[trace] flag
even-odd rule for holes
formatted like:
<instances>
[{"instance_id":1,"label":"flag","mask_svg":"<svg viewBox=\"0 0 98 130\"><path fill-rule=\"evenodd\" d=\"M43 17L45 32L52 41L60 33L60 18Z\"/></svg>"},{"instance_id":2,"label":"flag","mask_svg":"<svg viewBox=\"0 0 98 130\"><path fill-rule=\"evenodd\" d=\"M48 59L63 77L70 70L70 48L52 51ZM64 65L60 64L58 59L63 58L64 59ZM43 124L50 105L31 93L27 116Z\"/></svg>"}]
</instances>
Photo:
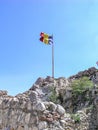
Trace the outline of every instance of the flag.
<instances>
[{"instance_id":1,"label":"flag","mask_svg":"<svg viewBox=\"0 0 98 130\"><path fill-rule=\"evenodd\" d=\"M52 45L50 44L53 43L53 36L51 36L45 33L41 32L40 35L41 36L39 40L42 42L43 42L48 45Z\"/></svg>"}]
</instances>

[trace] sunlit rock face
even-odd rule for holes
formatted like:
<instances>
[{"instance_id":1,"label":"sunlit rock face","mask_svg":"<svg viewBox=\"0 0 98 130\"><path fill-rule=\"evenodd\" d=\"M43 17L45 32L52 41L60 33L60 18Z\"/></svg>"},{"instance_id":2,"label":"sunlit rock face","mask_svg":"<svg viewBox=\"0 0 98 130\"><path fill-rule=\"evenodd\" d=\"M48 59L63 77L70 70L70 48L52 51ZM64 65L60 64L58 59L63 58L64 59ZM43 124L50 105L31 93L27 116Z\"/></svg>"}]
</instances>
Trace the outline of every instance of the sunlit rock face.
<instances>
[{"instance_id":1,"label":"sunlit rock face","mask_svg":"<svg viewBox=\"0 0 98 130\"><path fill-rule=\"evenodd\" d=\"M98 77L98 72L96 68L92 67L87 70L79 72L79 73L75 75L68 78L63 77L57 78L53 78L49 76L45 78L38 78L37 80L28 91L22 93L15 96L11 96L7 94L7 91L0 91L0 130L76 130L97 130L98 128L98 89L97 85ZM78 96L77 99L74 99L73 94L73 88L71 88L70 84L75 80L80 78L82 77L85 76L89 77L89 80L93 82L94 85L92 89L88 90L86 90L83 94ZM83 101L83 96L88 97L84 100Z\"/></svg>"}]
</instances>

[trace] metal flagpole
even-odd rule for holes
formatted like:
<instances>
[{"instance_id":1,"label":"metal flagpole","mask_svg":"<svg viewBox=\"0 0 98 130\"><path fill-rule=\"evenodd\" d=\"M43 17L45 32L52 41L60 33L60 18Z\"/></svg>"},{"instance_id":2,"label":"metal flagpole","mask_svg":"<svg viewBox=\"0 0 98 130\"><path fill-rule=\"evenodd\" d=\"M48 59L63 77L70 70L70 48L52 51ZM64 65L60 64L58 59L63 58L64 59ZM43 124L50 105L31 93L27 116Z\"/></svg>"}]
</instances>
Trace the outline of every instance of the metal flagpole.
<instances>
[{"instance_id":1,"label":"metal flagpole","mask_svg":"<svg viewBox=\"0 0 98 130\"><path fill-rule=\"evenodd\" d=\"M52 72L53 84L53 88L55 92L56 90L56 88L54 84L54 40L52 43ZM53 34L52 37L53 38ZM52 40L53 40L54 39L52 39Z\"/></svg>"},{"instance_id":2,"label":"metal flagpole","mask_svg":"<svg viewBox=\"0 0 98 130\"><path fill-rule=\"evenodd\" d=\"M54 41L52 44L52 78L54 78Z\"/></svg>"}]
</instances>

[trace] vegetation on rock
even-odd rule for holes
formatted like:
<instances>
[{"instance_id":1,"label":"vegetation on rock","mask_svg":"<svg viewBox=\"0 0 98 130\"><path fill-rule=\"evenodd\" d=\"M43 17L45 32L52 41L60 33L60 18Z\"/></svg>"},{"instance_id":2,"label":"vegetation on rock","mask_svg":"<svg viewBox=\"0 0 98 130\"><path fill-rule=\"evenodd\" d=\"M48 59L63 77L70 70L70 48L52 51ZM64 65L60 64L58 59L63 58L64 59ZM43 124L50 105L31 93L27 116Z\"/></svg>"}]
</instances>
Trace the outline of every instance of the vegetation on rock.
<instances>
[{"instance_id":1,"label":"vegetation on rock","mask_svg":"<svg viewBox=\"0 0 98 130\"><path fill-rule=\"evenodd\" d=\"M84 93L85 91L90 89L93 88L93 84L92 81L90 81L88 77L82 77L82 78L75 80L71 83L72 90L73 96L77 97L79 95Z\"/></svg>"},{"instance_id":2,"label":"vegetation on rock","mask_svg":"<svg viewBox=\"0 0 98 130\"><path fill-rule=\"evenodd\" d=\"M51 94L49 98L51 102L52 101L53 103L57 103L57 101L58 97L56 91L54 87L51 87Z\"/></svg>"},{"instance_id":3,"label":"vegetation on rock","mask_svg":"<svg viewBox=\"0 0 98 130\"><path fill-rule=\"evenodd\" d=\"M80 121L80 115L78 114L72 114L71 117L75 122L75 123L79 123Z\"/></svg>"}]
</instances>

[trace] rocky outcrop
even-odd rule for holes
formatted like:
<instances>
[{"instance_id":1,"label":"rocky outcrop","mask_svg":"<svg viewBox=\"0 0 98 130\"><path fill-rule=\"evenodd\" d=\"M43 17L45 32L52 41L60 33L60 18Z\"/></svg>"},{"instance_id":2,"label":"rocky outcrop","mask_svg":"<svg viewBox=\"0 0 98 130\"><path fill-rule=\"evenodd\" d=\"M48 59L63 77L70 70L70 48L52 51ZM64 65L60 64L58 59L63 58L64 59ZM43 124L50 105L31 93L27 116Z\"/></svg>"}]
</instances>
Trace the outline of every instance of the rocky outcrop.
<instances>
[{"instance_id":1,"label":"rocky outcrop","mask_svg":"<svg viewBox=\"0 0 98 130\"><path fill-rule=\"evenodd\" d=\"M65 79L61 78L58 80L57 81L50 77L45 78L47 79L39 78L38 79L32 87L27 91L22 94L19 94L14 97L12 96L7 95L7 92L5 91L0 91L0 129L3 130L7 129L20 130L63 130L66 128L65 123L65 119L67 115L67 113L65 116L65 110L61 105L53 103L50 99L52 92L53 92L55 88L58 94L60 90L59 86L64 89L68 84L68 81ZM55 87L56 86L58 87Z\"/></svg>"},{"instance_id":2,"label":"rocky outcrop","mask_svg":"<svg viewBox=\"0 0 98 130\"><path fill-rule=\"evenodd\" d=\"M13 97L6 95L0 97L0 118L0 129L5 130L5 128L9 128L9 127L14 129L15 130L42 130L46 129L63 130L64 120L65 109L61 106L52 102L42 101L40 96L38 92L33 90L34 91L29 91L24 94L21 94L17 96ZM63 123L61 123L62 121Z\"/></svg>"},{"instance_id":3,"label":"rocky outcrop","mask_svg":"<svg viewBox=\"0 0 98 130\"><path fill-rule=\"evenodd\" d=\"M74 75L69 77L69 79L78 79L84 76L90 77L91 78L96 75L96 74L98 71L98 69L94 68L96 67L92 67L87 70L81 71L77 73L79 74Z\"/></svg>"},{"instance_id":4,"label":"rocky outcrop","mask_svg":"<svg viewBox=\"0 0 98 130\"><path fill-rule=\"evenodd\" d=\"M51 77L41 78L41 77L37 79L37 80L29 90L21 94L19 94L15 96L9 96L6 91L0 91L0 130L97 130L98 128L98 90L97 85L94 81L94 87L90 90L88 90L84 93L84 97L88 96L87 100L81 100L84 98L80 95L79 94L79 99L74 106L73 102L74 98L72 94L72 89L70 86L70 82L71 84L72 80L78 79L83 76L87 76L91 78L89 79L93 81L93 76L96 81L97 79L97 69L95 68L91 68L86 71L84 71L67 79L63 77L57 78L58 79L54 79Z\"/></svg>"}]
</instances>

